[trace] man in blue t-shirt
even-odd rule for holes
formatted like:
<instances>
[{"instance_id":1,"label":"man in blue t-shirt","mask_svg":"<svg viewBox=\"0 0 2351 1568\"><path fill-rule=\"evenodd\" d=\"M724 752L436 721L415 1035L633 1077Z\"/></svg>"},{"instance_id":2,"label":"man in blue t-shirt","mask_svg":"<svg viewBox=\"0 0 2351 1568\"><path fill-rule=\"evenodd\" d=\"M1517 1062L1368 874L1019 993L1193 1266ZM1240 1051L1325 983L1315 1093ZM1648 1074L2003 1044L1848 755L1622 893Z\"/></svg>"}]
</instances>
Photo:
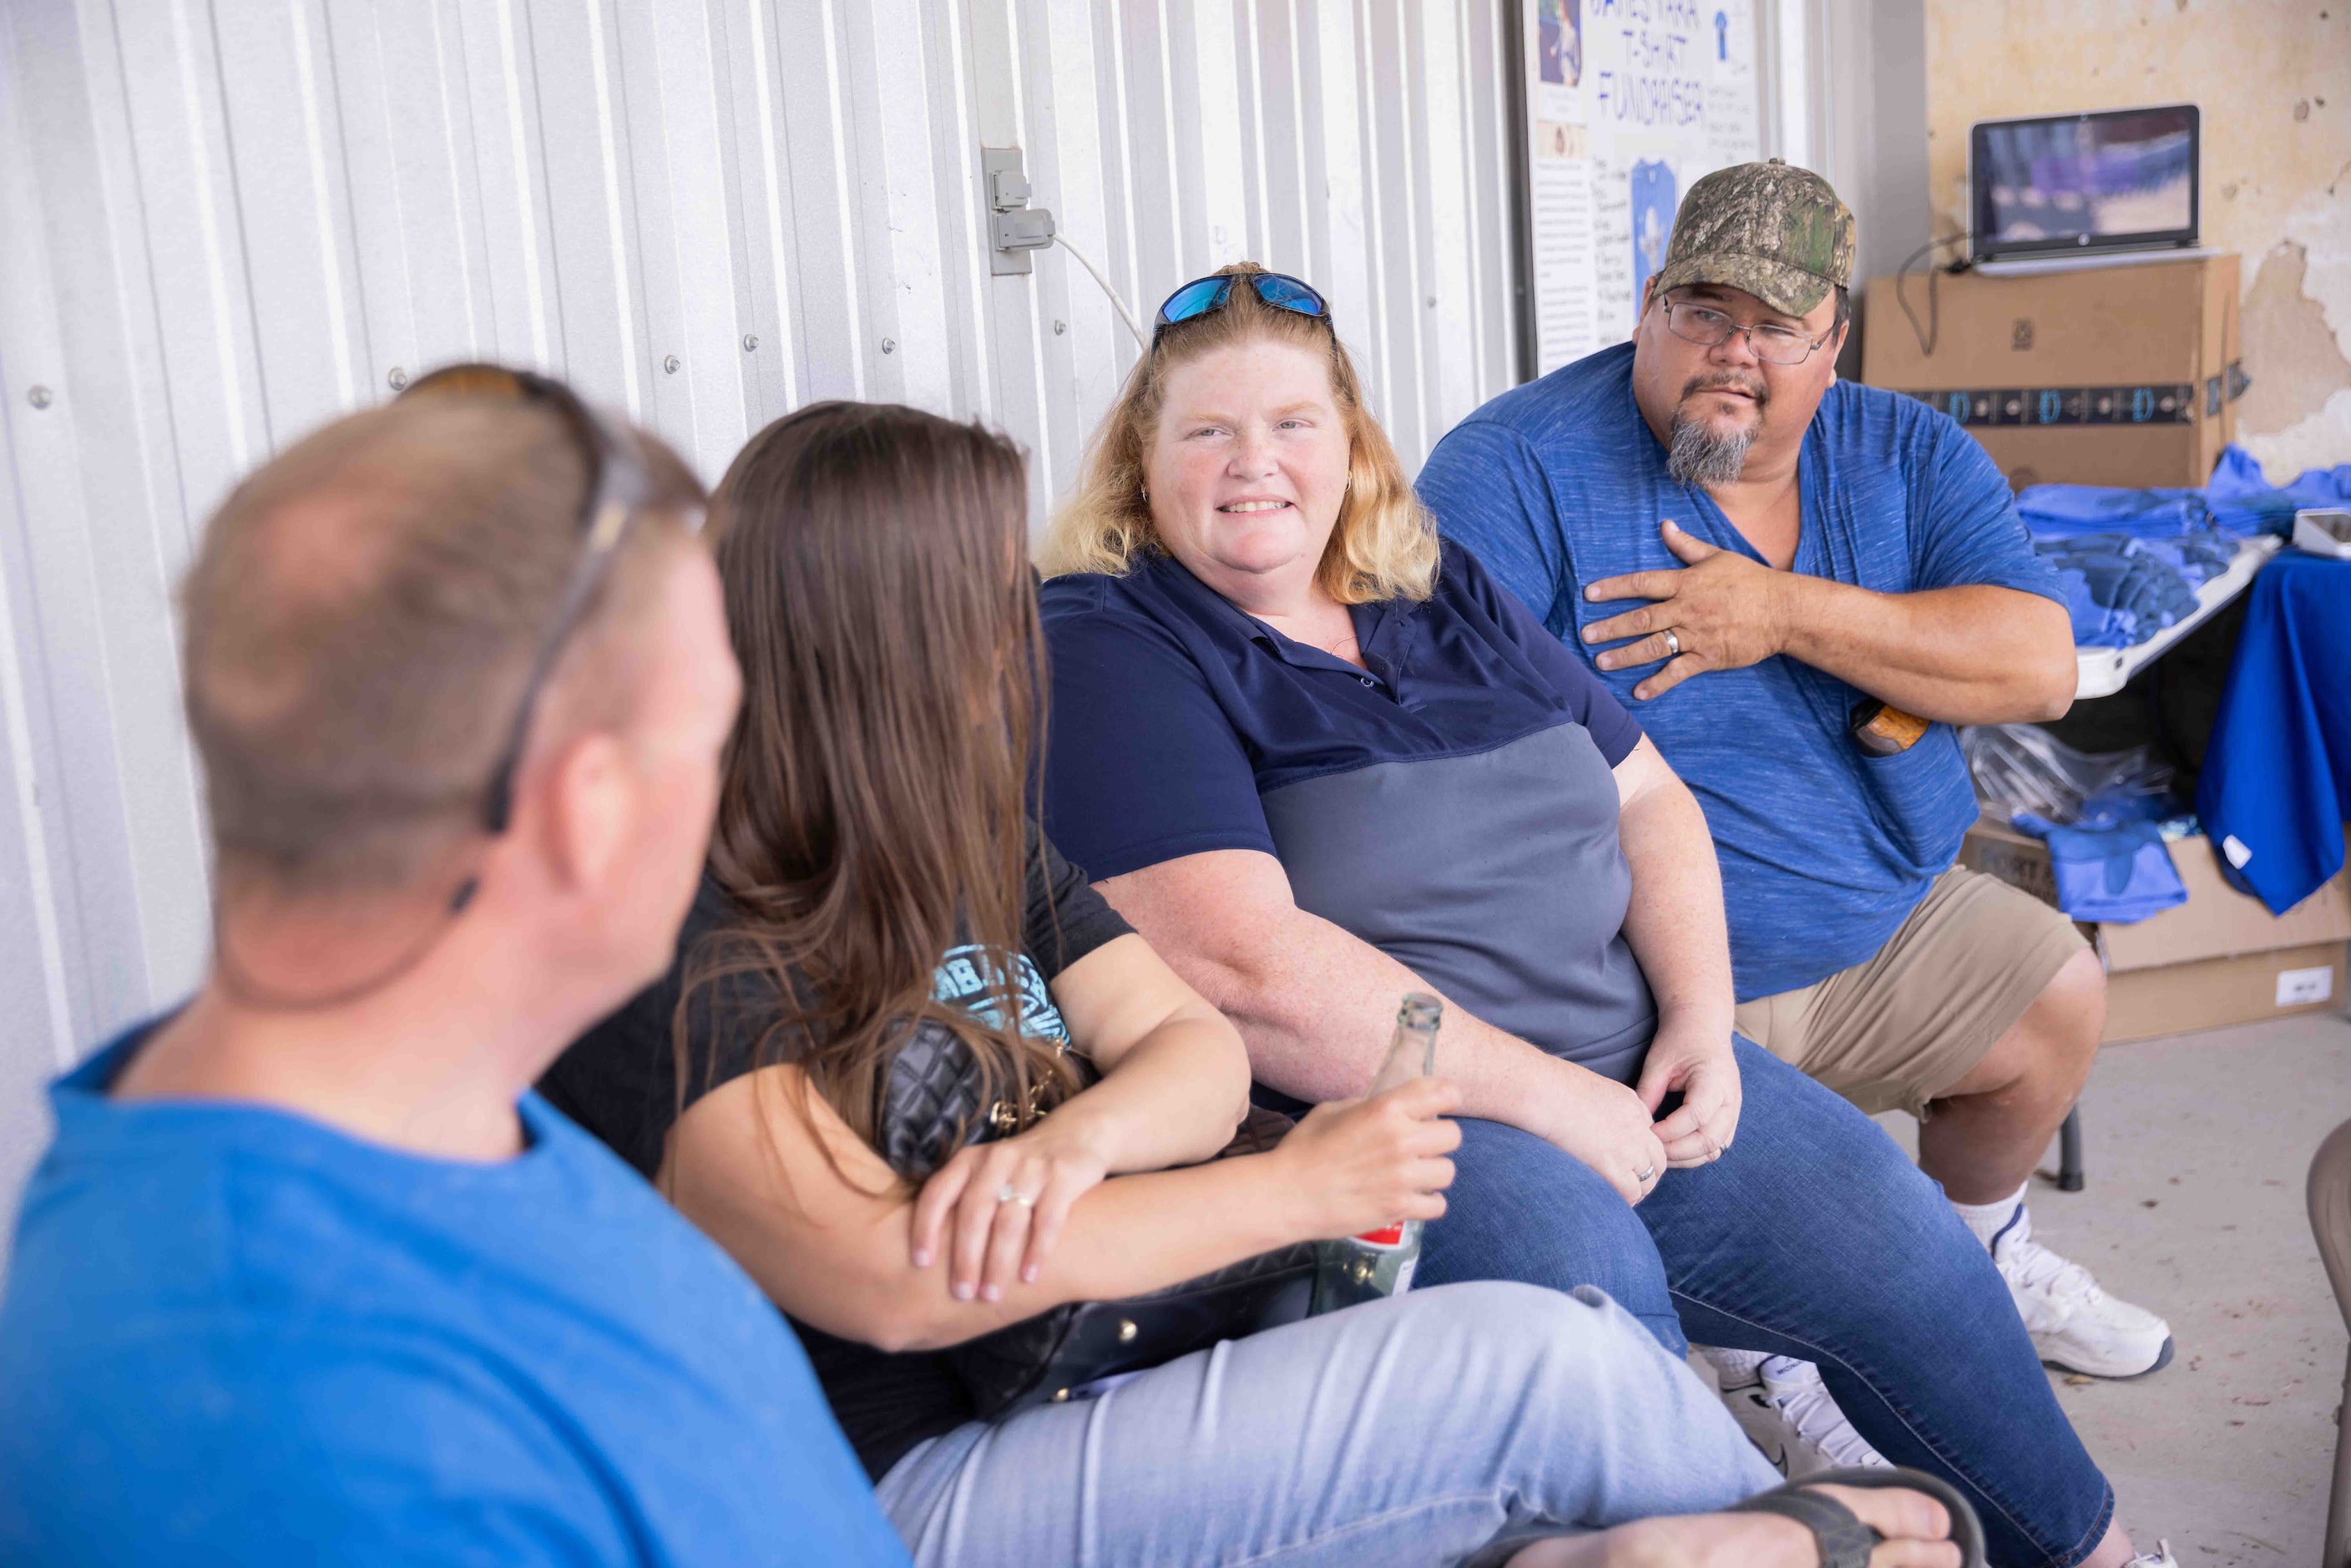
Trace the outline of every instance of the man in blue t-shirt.
<instances>
[{"instance_id":1,"label":"man in blue t-shirt","mask_svg":"<svg viewBox=\"0 0 2351 1568\"><path fill-rule=\"evenodd\" d=\"M2069 706L2076 677L2069 620L2055 577L2033 554L2002 478L1980 445L1947 417L1900 395L1839 382L1833 368L1848 328L1854 221L1823 179L1775 160L1710 173L1689 189L1631 344L1604 350L1495 399L1443 438L1418 479L1419 493L1441 523L1610 684L1704 805L1722 864L1741 1031L1872 1112L1901 1107L1920 1117L1920 1162L1993 1253L2046 1360L2103 1376L2149 1372L2170 1356L2169 1329L2031 1239L2023 1185L2085 1081L2104 1022L2103 971L2069 922L2038 900L1953 864L1976 805L1953 725L2053 718ZM1780 1399L1780 1367L1720 1366L1756 1413Z\"/></svg>"},{"instance_id":2,"label":"man in blue t-shirt","mask_svg":"<svg viewBox=\"0 0 2351 1568\"><path fill-rule=\"evenodd\" d=\"M694 478L657 441L590 416L556 385L482 369L310 435L246 480L209 525L184 588L186 713L204 765L216 879L214 958L205 984L179 1009L131 1030L55 1087L57 1138L26 1194L0 1333L0 1563L904 1565L905 1561L789 1331L747 1277L619 1161L529 1090L572 1038L664 970L696 884L738 688Z\"/></svg>"}]
</instances>

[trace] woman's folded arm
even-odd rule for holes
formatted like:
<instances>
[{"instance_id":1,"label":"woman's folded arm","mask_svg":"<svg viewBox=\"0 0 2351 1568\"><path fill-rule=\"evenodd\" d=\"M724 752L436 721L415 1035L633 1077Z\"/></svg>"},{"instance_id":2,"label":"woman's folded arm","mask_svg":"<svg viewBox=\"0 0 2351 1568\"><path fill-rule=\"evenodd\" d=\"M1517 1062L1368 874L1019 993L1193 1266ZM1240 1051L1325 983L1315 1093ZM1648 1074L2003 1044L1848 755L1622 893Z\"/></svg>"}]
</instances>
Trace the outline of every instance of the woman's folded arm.
<instances>
[{"instance_id":1,"label":"woman's folded arm","mask_svg":"<svg viewBox=\"0 0 2351 1568\"><path fill-rule=\"evenodd\" d=\"M1148 1292L1290 1242L1368 1228L1399 1216L1435 1218L1452 1171L1443 1156L1458 1138L1448 1124L1430 1120L1453 1106L1450 1086L1432 1082L1305 1123L1274 1153L1105 1180L1076 1199L1050 1267L1034 1281L1011 1281L996 1300L957 1297L941 1263L913 1264L909 1246L916 1194L815 1094L798 1068L773 1065L727 1083L694 1104L674 1131L660 1182L677 1207L732 1255L779 1307L827 1333L893 1351L945 1347L1071 1301L1112 1299Z\"/></svg>"}]
</instances>

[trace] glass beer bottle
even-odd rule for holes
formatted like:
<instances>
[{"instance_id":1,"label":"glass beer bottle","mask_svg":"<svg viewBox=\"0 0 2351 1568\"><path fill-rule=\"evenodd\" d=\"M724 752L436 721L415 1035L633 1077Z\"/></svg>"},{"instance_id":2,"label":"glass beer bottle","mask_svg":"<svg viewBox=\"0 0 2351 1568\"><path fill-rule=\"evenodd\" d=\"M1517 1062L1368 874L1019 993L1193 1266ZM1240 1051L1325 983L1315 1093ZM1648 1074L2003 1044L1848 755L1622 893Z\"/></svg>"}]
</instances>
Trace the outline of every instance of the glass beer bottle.
<instances>
[{"instance_id":1,"label":"glass beer bottle","mask_svg":"<svg viewBox=\"0 0 2351 1568\"><path fill-rule=\"evenodd\" d=\"M1411 1218L1358 1236L1317 1243L1317 1273L1311 1312L1318 1314L1400 1293L1408 1289L1420 1254L1422 1221ZM1374 1096L1414 1078L1432 1075L1442 1004L1436 997L1414 992L1404 997L1387 1055L1368 1092Z\"/></svg>"}]
</instances>

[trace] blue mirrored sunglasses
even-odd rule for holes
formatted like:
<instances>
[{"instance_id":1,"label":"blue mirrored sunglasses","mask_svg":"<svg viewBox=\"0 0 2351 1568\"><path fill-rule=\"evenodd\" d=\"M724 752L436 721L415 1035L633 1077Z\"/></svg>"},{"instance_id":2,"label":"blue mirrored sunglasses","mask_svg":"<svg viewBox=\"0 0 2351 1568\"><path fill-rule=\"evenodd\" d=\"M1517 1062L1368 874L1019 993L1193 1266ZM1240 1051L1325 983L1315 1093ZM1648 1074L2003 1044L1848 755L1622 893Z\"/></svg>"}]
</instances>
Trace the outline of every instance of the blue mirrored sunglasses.
<instances>
[{"instance_id":1,"label":"blue mirrored sunglasses","mask_svg":"<svg viewBox=\"0 0 2351 1568\"><path fill-rule=\"evenodd\" d=\"M1210 314L1227 305L1236 282L1248 282L1264 305L1329 321L1327 303L1316 290L1301 280L1287 275L1265 272L1211 276L1185 284L1167 298L1158 311L1152 340L1155 350L1168 327Z\"/></svg>"}]
</instances>

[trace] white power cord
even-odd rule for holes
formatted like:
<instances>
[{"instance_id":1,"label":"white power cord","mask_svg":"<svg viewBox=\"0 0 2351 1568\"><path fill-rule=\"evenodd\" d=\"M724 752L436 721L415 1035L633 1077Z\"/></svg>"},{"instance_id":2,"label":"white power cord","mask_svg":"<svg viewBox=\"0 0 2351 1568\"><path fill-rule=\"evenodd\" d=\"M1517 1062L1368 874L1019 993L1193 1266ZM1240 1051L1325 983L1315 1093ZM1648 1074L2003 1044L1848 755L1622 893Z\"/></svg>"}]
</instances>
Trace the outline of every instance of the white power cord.
<instances>
[{"instance_id":1,"label":"white power cord","mask_svg":"<svg viewBox=\"0 0 2351 1568\"><path fill-rule=\"evenodd\" d=\"M1070 244L1065 235L1056 233L1053 240L1071 254L1102 288L1140 348L1148 350L1148 340L1139 326L1132 310L1098 268L1081 253Z\"/></svg>"}]
</instances>

